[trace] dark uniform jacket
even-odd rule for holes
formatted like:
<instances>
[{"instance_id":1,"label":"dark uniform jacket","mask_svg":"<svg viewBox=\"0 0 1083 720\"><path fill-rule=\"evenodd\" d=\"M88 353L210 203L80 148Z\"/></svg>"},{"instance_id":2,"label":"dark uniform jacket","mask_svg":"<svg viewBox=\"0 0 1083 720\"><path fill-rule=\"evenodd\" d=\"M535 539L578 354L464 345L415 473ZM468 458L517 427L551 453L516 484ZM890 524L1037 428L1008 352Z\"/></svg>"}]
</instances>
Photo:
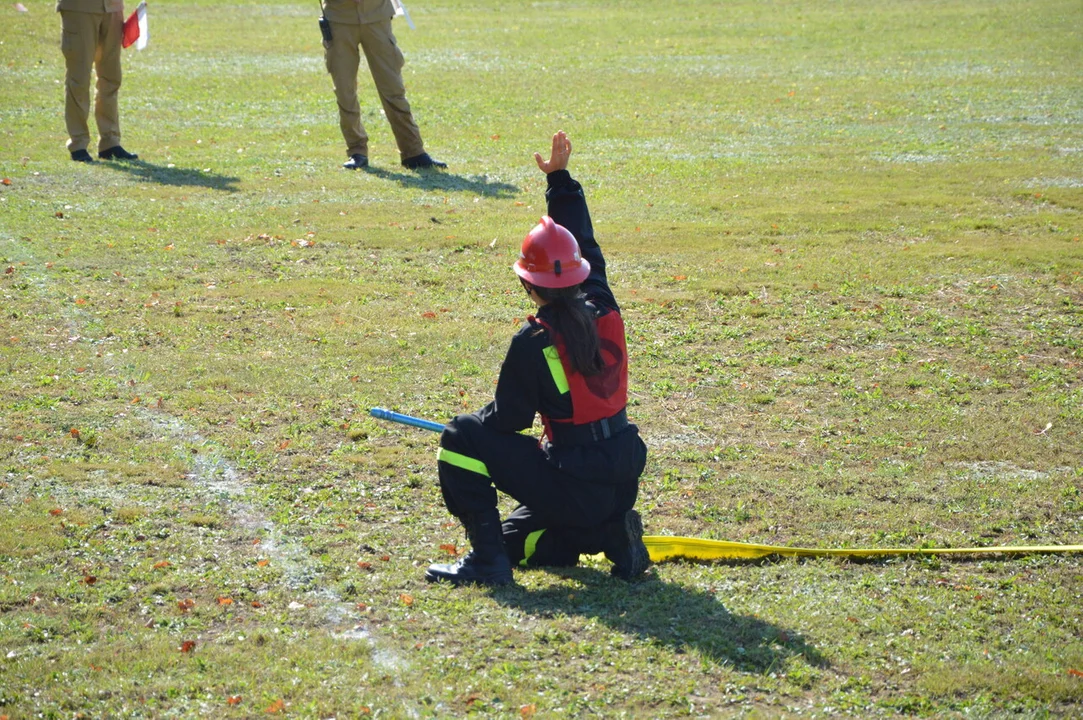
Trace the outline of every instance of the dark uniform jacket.
<instances>
[{"instance_id":1,"label":"dark uniform jacket","mask_svg":"<svg viewBox=\"0 0 1083 720\"><path fill-rule=\"evenodd\" d=\"M531 427L537 413L555 420L572 418L571 394L559 391L542 351L553 343L548 330L539 324L526 323L512 339L500 372L494 400L476 413L487 428L502 432L517 432ZM619 312L620 308L608 284L605 259L595 237L583 189L565 169L548 174L546 195L549 216L572 233L578 241L582 257L591 264L590 274L582 285L582 290L599 313ZM549 447L550 459L564 471L591 481L618 482L637 479L645 458L645 449L634 424L611 439L586 446ZM548 307L542 306L538 311L538 319L547 321Z\"/></svg>"}]
</instances>

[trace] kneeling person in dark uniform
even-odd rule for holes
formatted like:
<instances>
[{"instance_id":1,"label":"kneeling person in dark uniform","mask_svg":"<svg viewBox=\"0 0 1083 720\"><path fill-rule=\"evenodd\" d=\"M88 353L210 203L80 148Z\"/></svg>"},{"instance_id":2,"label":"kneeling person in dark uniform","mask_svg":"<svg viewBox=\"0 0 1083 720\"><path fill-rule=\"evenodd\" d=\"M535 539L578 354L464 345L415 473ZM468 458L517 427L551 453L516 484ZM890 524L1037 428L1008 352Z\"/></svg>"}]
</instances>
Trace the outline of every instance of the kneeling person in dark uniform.
<instances>
[{"instance_id":1,"label":"kneeling person in dark uniform","mask_svg":"<svg viewBox=\"0 0 1083 720\"><path fill-rule=\"evenodd\" d=\"M618 577L634 579L649 567L640 516L634 508L647 448L626 415L628 365L624 328L618 305L607 282L605 260L596 241L582 187L566 170L572 146L562 131L554 136L550 160L534 155L540 169L547 174L548 215L526 236L514 271L539 312L513 337L499 376L494 401L477 412L453 418L441 436L437 467L446 508L463 522L473 549L456 563L430 565L425 579L460 584L500 585L512 582L512 566L575 566L581 554L605 553ZM497 506L498 489L521 503L502 524ZM541 415L546 434L542 442L519 432L532 426L536 413Z\"/></svg>"}]
</instances>

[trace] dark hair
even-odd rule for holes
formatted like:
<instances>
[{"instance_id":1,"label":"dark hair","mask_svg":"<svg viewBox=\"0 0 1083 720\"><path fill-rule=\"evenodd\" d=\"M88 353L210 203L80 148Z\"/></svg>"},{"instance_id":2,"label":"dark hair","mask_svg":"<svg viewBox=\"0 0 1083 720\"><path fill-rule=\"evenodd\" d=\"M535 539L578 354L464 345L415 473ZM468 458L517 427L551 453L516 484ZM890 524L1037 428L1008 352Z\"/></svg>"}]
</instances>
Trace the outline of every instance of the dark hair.
<instances>
[{"instance_id":1,"label":"dark hair","mask_svg":"<svg viewBox=\"0 0 1083 720\"><path fill-rule=\"evenodd\" d=\"M565 288L547 288L531 285L539 297L547 302L552 311L551 324L553 329L563 340L567 361L573 370L585 376L595 375L603 370L604 364L601 356L599 338L594 321L596 312L592 305L588 304L586 296L577 285Z\"/></svg>"}]
</instances>

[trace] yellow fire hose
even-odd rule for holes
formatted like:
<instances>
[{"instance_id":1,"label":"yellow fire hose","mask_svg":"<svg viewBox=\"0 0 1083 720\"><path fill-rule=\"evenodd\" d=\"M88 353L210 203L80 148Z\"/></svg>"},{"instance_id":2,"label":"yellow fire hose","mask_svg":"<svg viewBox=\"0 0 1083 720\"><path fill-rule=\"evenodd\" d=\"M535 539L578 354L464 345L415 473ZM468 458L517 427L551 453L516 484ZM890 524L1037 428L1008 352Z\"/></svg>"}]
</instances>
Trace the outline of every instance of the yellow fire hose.
<instances>
[{"instance_id":1,"label":"yellow fire hose","mask_svg":"<svg viewBox=\"0 0 1083 720\"><path fill-rule=\"evenodd\" d=\"M1051 553L1083 552L1083 545L1021 546L1002 546L967 548L863 548L819 549L765 545L740 542L671 536L642 536L652 562L656 563L679 558L698 560L756 559L772 556L799 557L869 557L903 555L930 555L953 554L965 555Z\"/></svg>"}]
</instances>

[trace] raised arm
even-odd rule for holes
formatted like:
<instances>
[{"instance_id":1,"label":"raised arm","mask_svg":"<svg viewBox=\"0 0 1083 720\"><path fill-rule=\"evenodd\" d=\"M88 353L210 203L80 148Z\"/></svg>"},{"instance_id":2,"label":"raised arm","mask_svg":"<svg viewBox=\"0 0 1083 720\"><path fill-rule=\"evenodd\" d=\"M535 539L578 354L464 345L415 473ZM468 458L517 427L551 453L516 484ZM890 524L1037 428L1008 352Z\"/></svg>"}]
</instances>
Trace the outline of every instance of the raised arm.
<instances>
[{"instance_id":1,"label":"raised arm","mask_svg":"<svg viewBox=\"0 0 1083 720\"><path fill-rule=\"evenodd\" d=\"M571 176L567 169L571 150L571 143L566 134L561 131L554 135L549 159L545 160L540 153L533 154L538 166L547 176L547 187L546 194L548 215L557 223L568 229L578 241L582 255L591 264L591 271L583 286L584 292L593 299L615 309L619 309L608 284L605 260L596 240L584 192L581 185Z\"/></svg>"}]
</instances>

